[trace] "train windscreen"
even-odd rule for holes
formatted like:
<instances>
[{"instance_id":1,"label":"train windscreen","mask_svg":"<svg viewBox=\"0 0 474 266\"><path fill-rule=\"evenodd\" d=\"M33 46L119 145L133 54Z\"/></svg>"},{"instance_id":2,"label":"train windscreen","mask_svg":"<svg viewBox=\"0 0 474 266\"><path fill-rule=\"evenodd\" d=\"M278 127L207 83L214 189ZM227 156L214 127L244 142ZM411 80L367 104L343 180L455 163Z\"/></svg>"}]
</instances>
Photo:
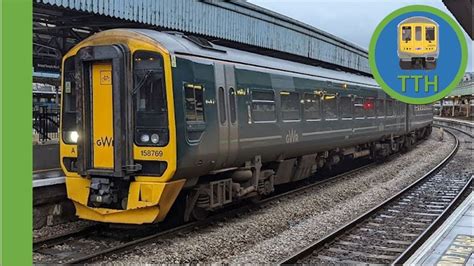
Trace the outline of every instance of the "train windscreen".
<instances>
[{"instance_id":1,"label":"train windscreen","mask_svg":"<svg viewBox=\"0 0 474 266\"><path fill-rule=\"evenodd\" d=\"M433 27L426 27L426 40L429 41L434 41L435 39L435 28Z\"/></svg>"},{"instance_id":2,"label":"train windscreen","mask_svg":"<svg viewBox=\"0 0 474 266\"><path fill-rule=\"evenodd\" d=\"M406 26L402 27L402 36L403 40L407 42L411 40L411 27L409 26Z\"/></svg>"},{"instance_id":3,"label":"train windscreen","mask_svg":"<svg viewBox=\"0 0 474 266\"><path fill-rule=\"evenodd\" d=\"M164 75L163 60L162 56L157 53L145 51L136 51L134 55L133 75L134 85L133 91L134 99L135 124L136 136L143 135L138 132L155 132L160 136L159 141L152 143L159 146L167 144L167 138L168 121L166 95ZM141 137L135 140L143 145Z\"/></svg>"},{"instance_id":4,"label":"train windscreen","mask_svg":"<svg viewBox=\"0 0 474 266\"><path fill-rule=\"evenodd\" d=\"M64 61L63 72L63 88L62 95L63 99L62 104L62 133L63 141L69 144L73 144L77 143L78 138L78 134L76 126L76 98L75 75L75 63L74 56L68 58Z\"/></svg>"}]
</instances>

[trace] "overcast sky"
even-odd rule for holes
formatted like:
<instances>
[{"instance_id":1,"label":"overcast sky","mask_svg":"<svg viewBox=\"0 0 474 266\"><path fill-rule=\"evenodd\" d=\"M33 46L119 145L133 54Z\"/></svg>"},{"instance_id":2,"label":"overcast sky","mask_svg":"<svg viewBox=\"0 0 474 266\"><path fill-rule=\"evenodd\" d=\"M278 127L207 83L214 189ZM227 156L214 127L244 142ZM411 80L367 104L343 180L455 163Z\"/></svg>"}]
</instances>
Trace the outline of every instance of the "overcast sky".
<instances>
[{"instance_id":1,"label":"overcast sky","mask_svg":"<svg viewBox=\"0 0 474 266\"><path fill-rule=\"evenodd\" d=\"M432 6L444 11L452 16L450 12L440 0L249 0L247 1L308 24L354 43L362 47L367 49L373 32L380 21L391 12L397 9L408 5L417 4L422 4ZM474 42L465 34L469 50L468 64L467 71L474 72L472 54Z\"/></svg>"}]
</instances>

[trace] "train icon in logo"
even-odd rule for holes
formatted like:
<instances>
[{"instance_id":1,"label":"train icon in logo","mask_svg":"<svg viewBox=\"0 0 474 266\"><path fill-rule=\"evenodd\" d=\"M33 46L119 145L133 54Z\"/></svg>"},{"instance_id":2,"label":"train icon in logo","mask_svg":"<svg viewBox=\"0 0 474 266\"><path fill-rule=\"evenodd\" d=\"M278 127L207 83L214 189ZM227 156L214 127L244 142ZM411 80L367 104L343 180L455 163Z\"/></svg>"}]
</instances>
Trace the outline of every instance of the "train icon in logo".
<instances>
[{"instance_id":1,"label":"train icon in logo","mask_svg":"<svg viewBox=\"0 0 474 266\"><path fill-rule=\"evenodd\" d=\"M439 25L434 20L420 16L415 17L411 17L402 21L398 25L398 46L397 44L400 69L404 70L419 69L427 70L436 69L437 61L439 54Z\"/></svg>"}]
</instances>

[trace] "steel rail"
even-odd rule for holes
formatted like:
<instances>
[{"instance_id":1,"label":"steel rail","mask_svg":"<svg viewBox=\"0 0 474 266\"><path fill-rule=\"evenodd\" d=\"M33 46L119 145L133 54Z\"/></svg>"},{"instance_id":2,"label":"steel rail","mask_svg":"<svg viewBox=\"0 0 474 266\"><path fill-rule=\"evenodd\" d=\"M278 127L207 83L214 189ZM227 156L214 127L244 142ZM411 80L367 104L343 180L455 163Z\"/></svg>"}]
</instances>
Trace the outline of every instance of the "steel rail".
<instances>
[{"instance_id":1,"label":"steel rail","mask_svg":"<svg viewBox=\"0 0 474 266\"><path fill-rule=\"evenodd\" d=\"M431 169L424 175L413 183L396 194L370 210L332 232L327 235L318 241L314 242L283 260L277 263L280 265L287 264L296 264L300 260L311 255L315 251L321 249L327 244L332 242L356 226L369 218L390 204L396 201L404 194L421 183L427 178L432 176L437 173L452 159L459 149L459 140L451 131L446 131L454 137L455 141L455 146L451 151L441 162Z\"/></svg>"}]
</instances>

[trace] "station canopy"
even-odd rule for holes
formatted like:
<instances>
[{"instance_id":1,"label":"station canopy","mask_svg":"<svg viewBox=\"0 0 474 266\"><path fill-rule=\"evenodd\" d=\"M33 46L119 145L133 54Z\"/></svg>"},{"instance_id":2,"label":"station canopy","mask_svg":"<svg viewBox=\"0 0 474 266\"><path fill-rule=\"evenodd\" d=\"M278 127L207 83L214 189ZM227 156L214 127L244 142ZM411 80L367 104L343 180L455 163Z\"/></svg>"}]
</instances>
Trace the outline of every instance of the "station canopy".
<instances>
[{"instance_id":1,"label":"station canopy","mask_svg":"<svg viewBox=\"0 0 474 266\"><path fill-rule=\"evenodd\" d=\"M33 5L34 73L59 73L61 58L70 48L85 38L97 32L113 28L149 28L161 31L179 31L189 35L205 38L213 43L305 63L366 75L371 75L368 63L368 54L366 50L331 34L290 18L244 1L188 0L144 0L138 1L116 0L112 1L86 0L34 0Z\"/></svg>"}]
</instances>

